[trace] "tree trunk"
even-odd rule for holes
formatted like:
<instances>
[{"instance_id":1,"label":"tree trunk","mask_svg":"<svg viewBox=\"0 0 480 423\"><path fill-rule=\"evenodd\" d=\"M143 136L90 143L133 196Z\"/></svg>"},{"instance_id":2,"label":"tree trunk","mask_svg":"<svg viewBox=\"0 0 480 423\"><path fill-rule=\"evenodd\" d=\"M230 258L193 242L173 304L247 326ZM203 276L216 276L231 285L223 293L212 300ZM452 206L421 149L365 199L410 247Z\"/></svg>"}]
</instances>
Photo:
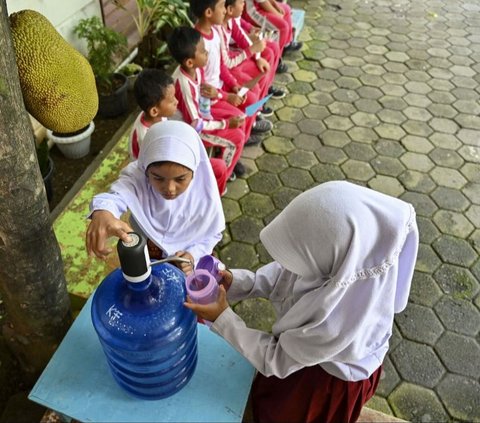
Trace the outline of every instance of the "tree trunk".
<instances>
[{"instance_id":1,"label":"tree trunk","mask_svg":"<svg viewBox=\"0 0 480 423\"><path fill-rule=\"evenodd\" d=\"M9 24L5 0L0 0L0 85L0 295L3 301L6 315L2 321L2 330L6 343L20 363L25 373L27 383L34 382L46 365L71 323L70 304L66 286L60 250L51 225L47 199L36 156L34 136L28 115L24 107Z\"/></svg>"}]
</instances>

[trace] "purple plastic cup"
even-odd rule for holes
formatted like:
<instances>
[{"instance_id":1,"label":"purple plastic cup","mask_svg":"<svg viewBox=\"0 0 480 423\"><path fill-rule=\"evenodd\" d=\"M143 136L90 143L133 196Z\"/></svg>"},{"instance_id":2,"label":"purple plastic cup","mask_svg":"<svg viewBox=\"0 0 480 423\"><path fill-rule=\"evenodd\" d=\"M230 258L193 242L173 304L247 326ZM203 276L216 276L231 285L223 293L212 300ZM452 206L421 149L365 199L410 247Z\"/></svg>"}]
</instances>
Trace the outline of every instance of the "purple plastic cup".
<instances>
[{"instance_id":1,"label":"purple plastic cup","mask_svg":"<svg viewBox=\"0 0 480 423\"><path fill-rule=\"evenodd\" d=\"M219 272L226 269L225 265L218 259L212 255L207 255L202 257L201 257L197 264L196 269L201 269L206 270L216 279L217 283L221 281L222 277Z\"/></svg>"},{"instance_id":2,"label":"purple plastic cup","mask_svg":"<svg viewBox=\"0 0 480 423\"><path fill-rule=\"evenodd\" d=\"M189 296L193 302L201 304L208 304L216 301L218 296L218 284L215 278L205 269L197 269L186 278L186 288Z\"/></svg>"}]
</instances>

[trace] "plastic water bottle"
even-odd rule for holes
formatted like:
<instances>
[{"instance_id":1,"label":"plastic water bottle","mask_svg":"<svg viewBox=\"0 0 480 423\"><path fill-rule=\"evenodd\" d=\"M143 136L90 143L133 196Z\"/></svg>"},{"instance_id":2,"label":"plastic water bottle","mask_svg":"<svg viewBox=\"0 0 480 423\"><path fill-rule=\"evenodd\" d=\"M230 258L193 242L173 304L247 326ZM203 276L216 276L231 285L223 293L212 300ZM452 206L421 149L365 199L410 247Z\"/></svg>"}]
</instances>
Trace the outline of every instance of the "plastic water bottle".
<instances>
[{"instance_id":1,"label":"plastic water bottle","mask_svg":"<svg viewBox=\"0 0 480 423\"><path fill-rule=\"evenodd\" d=\"M208 271L219 283L222 279L222 275L219 273L227 268L219 259L212 255L206 255L201 257L196 266L196 269L203 269Z\"/></svg>"},{"instance_id":2,"label":"plastic water bottle","mask_svg":"<svg viewBox=\"0 0 480 423\"><path fill-rule=\"evenodd\" d=\"M203 304L208 304L216 301L218 294L218 284L214 276L204 269L197 269L186 277L186 289L191 300L196 303Z\"/></svg>"},{"instance_id":3,"label":"plastic water bottle","mask_svg":"<svg viewBox=\"0 0 480 423\"><path fill-rule=\"evenodd\" d=\"M184 387L192 377L197 363L197 328L195 314L182 305L186 298L185 280L184 275L179 269L167 263L151 266L145 239L135 233L130 233L131 242L127 243L120 240L117 245L121 266L106 277L97 288L92 301L92 320L114 378L119 385L132 395L144 399L158 399L170 396Z\"/></svg>"},{"instance_id":4,"label":"plastic water bottle","mask_svg":"<svg viewBox=\"0 0 480 423\"><path fill-rule=\"evenodd\" d=\"M200 116L204 119L212 119L211 110L211 99L200 95L199 98L199 112Z\"/></svg>"}]
</instances>

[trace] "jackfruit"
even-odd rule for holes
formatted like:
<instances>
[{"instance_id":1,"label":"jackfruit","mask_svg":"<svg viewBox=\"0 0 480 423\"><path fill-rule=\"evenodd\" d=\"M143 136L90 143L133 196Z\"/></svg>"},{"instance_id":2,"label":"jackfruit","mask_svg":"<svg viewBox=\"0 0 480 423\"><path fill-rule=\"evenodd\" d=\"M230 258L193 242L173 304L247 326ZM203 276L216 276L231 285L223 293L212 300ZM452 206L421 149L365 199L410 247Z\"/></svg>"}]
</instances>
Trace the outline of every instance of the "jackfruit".
<instances>
[{"instance_id":1,"label":"jackfruit","mask_svg":"<svg viewBox=\"0 0 480 423\"><path fill-rule=\"evenodd\" d=\"M98 109L98 98L93 71L87 59L68 43L62 37L46 17L33 10L22 10L9 16L10 23L22 93L27 111L45 127L57 133L70 133L78 131L87 126L94 118Z\"/></svg>"}]
</instances>

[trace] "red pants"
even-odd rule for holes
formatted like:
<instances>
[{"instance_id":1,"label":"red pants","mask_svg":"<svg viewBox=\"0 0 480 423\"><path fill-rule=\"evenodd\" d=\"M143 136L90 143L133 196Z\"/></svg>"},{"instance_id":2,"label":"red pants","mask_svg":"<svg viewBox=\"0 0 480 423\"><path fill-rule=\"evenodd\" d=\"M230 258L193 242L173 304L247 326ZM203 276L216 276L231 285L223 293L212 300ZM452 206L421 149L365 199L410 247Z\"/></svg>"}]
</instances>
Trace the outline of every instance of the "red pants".
<instances>
[{"instance_id":1,"label":"red pants","mask_svg":"<svg viewBox=\"0 0 480 423\"><path fill-rule=\"evenodd\" d=\"M228 176L226 164L224 160L220 158L210 158L210 161L214 175L216 180L220 195L224 194L225 188L228 180L229 174Z\"/></svg>"},{"instance_id":2,"label":"red pants","mask_svg":"<svg viewBox=\"0 0 480 423\"><path fill-rule=\"evenodd\" d=\"M266 377L258 373L252 387L252 400L254 420L258 423L348 423L357 421L363 406L374 394L380 380L381 366L368 379L356 382L350 382L344 381L331 375L317 365L299 370L284 379L280 379L274 376Z\"/></svg>"}]
</instances>

